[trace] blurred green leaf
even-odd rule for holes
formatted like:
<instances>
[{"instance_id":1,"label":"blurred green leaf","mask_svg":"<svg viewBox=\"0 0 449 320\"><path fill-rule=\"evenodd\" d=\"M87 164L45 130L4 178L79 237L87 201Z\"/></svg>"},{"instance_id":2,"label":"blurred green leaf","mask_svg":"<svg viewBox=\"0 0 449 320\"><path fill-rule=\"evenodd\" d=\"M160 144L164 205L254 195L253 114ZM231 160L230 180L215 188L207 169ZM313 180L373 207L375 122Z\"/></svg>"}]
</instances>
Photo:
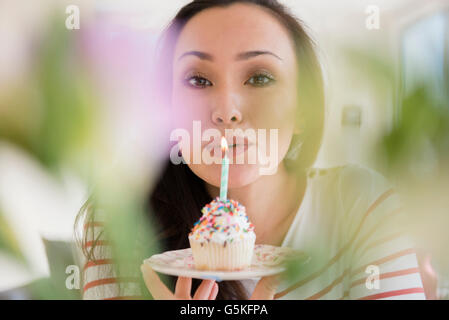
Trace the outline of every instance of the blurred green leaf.
<instances>
[{"instance_id":1,"label":"blurred green leaf","mask_svg":"<svg viewBox=\"0 0 449 320\"><path fill-rule=\"evenodd\" d=\"M1 250L11 255L15 258L22 262L26 261L25 260L18 243L16 239L17 239L13 231L4 217L0 211L0 250Z\"/></svg>"},{"instance_id":2,"label":"blurred green leaf","mask_svg":"<svg viewBox=\"0 0 449 320\"><path fill-rule=\"evenodd\" d=\"M96 117L95 106L98 105L94 89L90 81L79 50L80 32L66 30L64 21L59 18L52 18L46 31L35 47L35 59L21 86L16 86L0 97L0 139L4 139L16 145L20 146L34 156L49 169L57 169L62 163L71 165L90 144Z\"/></svg>"},{"instance_id":3,"label":"blurred green leaf","mask_svg":"<svg viewBox=\"0 0 449 320\"><path fill-rule=\"evenodd\" d=\"M36 79L41 96L42 114L38 133L33 138L33 151L44 164L51 168L57 166L60 162L69 160L74 150L78 150L84 144L88 142L93 125L93 118L95 99L89 88L89 81L81 71L82 64L77 55L77 33L65 29L62 21L56 19L50 29L50 33L42 49Z\"/></svg>"},{"instance_id":4,"label":"blurred green leaf","mask_svg":"<svg viewBox=\"0 0 449 320\"><path fill-rule=\"evenodd\" d=\"M389 171L406 171L405 174L410 174L408 165L414 161L426 162L426 158L420 157L417 160L418 155L426 156L430 156L429 153L434 153L434 158L428 160L436 161L435 171L438 172L439 170L449 166L449 108L436 102L432 97L428 88L420 87L404 98L402 105L402 112L400 120L390 132L385 134L382 143L382 150L387 159L387 164Z\"/></svg>"}]
</instances>

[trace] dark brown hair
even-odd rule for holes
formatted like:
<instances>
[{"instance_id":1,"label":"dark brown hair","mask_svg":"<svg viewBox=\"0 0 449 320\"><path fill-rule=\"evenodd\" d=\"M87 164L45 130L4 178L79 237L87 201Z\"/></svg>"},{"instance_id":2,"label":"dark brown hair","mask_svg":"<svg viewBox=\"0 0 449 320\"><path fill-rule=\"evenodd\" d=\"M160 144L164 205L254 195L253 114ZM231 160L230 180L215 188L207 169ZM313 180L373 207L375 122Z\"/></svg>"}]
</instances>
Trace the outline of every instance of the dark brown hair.
<instances>
[{"instance_id":1,"label":"dark brown hair","mask_svg":"<svg viewBox=\"0 0 449 320\"><path fill-rule=\"evenodd\" d=\"M298 143L302 143L298 156L292 160L285 160L286 166L292 173L300 175L314 163L320 147L324 123L324 99L322 75L320 66L312 41L305 31L302 23L290 13L286 7L274 0L195 0L183 7L163 32L157 47L155 81L155 91L158 95L158 100L161 105L169 105L172 83L172 64L175 44L180 33L189 20L200 12L213 7L225 7L237 3L248 3L260 6L275 16L286 29L294 42L298 66L298 112L305 121L303 129L300 135L295 135L292 140L290 150L296 147ZM148 199L148 218L155 226L157 238L163 250L175 250L189 247L188 235L193 225L201 216L201 208L212 199L206 190L204 181L198 177L184 164L175 165L168 160L164 169ZM217 299L248 299L242 284L238 281L225 281L219 283L219 291ZM192 290L196 290L201 281L193 279ZM170 277L172 289L177 277Z\"/></svg>"}]
</instances>

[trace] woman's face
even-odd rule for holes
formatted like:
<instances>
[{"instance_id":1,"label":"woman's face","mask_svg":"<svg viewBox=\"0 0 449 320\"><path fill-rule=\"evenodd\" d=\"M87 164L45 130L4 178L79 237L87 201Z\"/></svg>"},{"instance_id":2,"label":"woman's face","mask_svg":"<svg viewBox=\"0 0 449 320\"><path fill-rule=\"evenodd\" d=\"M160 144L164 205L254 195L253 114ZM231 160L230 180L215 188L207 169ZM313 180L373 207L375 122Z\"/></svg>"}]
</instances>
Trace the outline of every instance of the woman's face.
<instances>
[{"instance_id":1,"label":"woman's face","mask_svg":"<svg viewBox=\"0 0 449 320\"><path fill-rule=\"evenodd\" d=\"M250 144L239 157L246 155L245 164L237 164L235 150L229 149L232 164L229 171L229 189L238 188L254 182L261 174L260 168L266 166L258 162L248 164L248 154L264 142L268 154L274 143L277 153L276 166L282 161L289 147L294 130L295 111L297 104L297 63L293 43L286 29L268 12L264 8L250 4L235 4L225 8L212 8L201 12L192 18L184 27L176 43L173 64L173 82L172 101L176 127L187 129L190 133L189 154L185 149L186 145L181 144L184 158L188 154L188 165L195 174L208 183L216 187L220 186L221 164L193 163L194 142L193 121L201 121L201 132L210 129L217 129L224 137L226 129L241 129L266 130L266 139L253 141L250 138ZM270 129L278 129L277 141L270 141ZM201 153L213 140L196 142L201 144ZM229 140L230 145L234 142L249 140ZM215 155L214 150L205 149Z\"/></svg>"}]
</instances>

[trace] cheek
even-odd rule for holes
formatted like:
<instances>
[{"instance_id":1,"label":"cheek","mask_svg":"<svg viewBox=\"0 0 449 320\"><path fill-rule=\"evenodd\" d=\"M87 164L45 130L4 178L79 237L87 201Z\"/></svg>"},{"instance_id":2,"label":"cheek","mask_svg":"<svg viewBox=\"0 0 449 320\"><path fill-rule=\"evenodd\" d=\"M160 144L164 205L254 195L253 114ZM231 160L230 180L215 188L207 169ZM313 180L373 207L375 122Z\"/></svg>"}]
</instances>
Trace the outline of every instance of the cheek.
<instances>
[{"instance_id":1,"label":"cheek","mask_svg":"<svg viewBox=\"0 0 449 320\"><path fill-rule=\"evenodd\" d=\"M265 93L253 98L252 104L254 107L252 111L255 120L256 118L257 124L263 125L264 128L277 128L279 129L291 126L294 121L294 116L297 104L296 92L293 87L287 86L289 87L276 88L272 90L267 90Z\"/></svg>"},{"instance_id":2,"label":"cheek","mask_svg":"<svg viewBox=\"0 0 449 320\"><path fill-rule=\"evenodd\" d=\"M277 141L279 160L282 160L289 146L294 132L297 102L296 93L291 87L287 89L274 91L272 93L260 98L254 105L254 112L252 112L251 117L254 123L254 128L266 130L267 146L271 145L270 144L269 134L271 129L275 129L278 133L278 137Z\"/></svg>"}]
</instances>

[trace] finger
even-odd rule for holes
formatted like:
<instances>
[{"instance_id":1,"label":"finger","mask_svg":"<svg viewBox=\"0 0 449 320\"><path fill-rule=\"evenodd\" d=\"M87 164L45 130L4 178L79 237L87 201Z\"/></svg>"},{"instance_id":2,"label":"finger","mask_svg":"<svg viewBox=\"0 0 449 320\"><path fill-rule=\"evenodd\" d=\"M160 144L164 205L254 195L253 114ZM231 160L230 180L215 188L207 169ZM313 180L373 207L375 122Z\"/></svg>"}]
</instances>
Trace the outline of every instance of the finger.
<instances>
[{"instance_id":1,"label":"finger","mask_svg":"<svg viewBox=\"0 0 449 320\"><path fill-rule=\"evenodd\" d=\"M250 300L269 300L273 299L276 292L276 290L280 280L278 276L274 275L275 276L269 276L261 278L261 279L256 286Z\"/></svg>"},{"instance_id":2,"label":"finger","mask_svg":"<svg viewBox=\"0 0 449 320\"><path fill-rule=\"evenodd\" d=\"M144 281L148 289L155 300L172 300L175 298L173 294L165 285L160 279L156 273L151 267L144 263L141 266L141 270L143 275Z\"/></svg>"},{"instance_id":3,"label":"finger","mask_svg":"<svg viewBox=\"0 0 449 320\"><path fill-rule=\"evenodd\" d=\"M202 282L196 291L194 296L193 299L196 300L207 300L209 297L211 293L215 280L203 280Z\"/></svg>"},{"instance_id":4,"label":"finger","mask_svg":"<svg viewBox=\"0 0 449 320\"><path fill-rule=\"evenodd\" d=\"M219 288L218 283L214 283L213 287L209 296L208 300L215 300L217 296Z\"/></svg>"},{"instance_id":5,"label":"finger","mask_svg":"<svg viewBox=\"0 0 449 320\"><path fill-rule=\"evenodd\" d=\"M177 298L186 300L191 299L191 290L192 278L188 277L178 277L176 284L175 291L175 295Z\"/></svg>"}]
</instances>

